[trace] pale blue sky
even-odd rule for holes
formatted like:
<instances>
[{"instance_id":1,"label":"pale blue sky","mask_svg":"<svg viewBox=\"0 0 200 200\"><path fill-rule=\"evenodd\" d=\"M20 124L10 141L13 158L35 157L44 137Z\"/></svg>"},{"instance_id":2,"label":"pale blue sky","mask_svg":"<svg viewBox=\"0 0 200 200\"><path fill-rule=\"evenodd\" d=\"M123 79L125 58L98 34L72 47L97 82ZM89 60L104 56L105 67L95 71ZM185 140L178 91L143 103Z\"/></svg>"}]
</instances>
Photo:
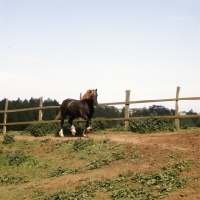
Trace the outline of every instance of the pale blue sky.
<instances>
[{"instance_id":1,"label":"pale blue sky","mask_svg":"<svg viewBox=\"0 0 200 200\"><path fill-rule=\"evenodd\" d=\"M194 0L0 0L0 99L8 98L9 100L37 98L41 96L45 99L49 98L55 99L61 103L65 98L79 98L79 94L91 89L97 88L99 95L99 103L125 101L125 90L131 90L131 100L174 98L176 93L176 87L181 86L180 97L200 96L200 0ZM200 113L200 101L185 101L180 103L180 110L188 111L192 109ZM166 104L162 103L155 103L174 109L174 102ZM145 107L142 103L130 107Z\"/></svg>"}]
</instances>

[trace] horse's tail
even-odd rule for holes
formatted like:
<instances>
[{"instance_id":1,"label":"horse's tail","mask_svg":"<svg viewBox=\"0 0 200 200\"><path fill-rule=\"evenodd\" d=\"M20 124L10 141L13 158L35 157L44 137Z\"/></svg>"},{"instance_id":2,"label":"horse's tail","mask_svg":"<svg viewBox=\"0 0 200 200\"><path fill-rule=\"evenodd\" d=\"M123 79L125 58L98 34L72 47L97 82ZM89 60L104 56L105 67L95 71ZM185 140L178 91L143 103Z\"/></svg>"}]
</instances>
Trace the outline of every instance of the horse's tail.
<instances>
[{"instance_id":1,"label":"horse's tail","mask_svg":"<svg viewBox=\"0 0 200 200\"><path fill-rule=\"evenodd\" d=\"M55 120L57 120L61 118L61 109L60 109L58 114L55 118Z\"/></svg>"}]
</instances>

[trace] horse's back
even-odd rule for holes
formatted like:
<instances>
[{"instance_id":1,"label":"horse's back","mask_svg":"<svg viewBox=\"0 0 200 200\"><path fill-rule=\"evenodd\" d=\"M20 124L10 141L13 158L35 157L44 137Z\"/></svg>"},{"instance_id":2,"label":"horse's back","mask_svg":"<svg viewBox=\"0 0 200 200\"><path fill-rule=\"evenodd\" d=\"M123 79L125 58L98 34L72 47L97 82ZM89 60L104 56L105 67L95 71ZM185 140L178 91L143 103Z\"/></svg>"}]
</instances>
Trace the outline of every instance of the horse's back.
<instances>
[{"instance_id":1,"label":"horse's back","mask_svg":"<svg viewBox=\"0 0 200 200\"><path fill-rule=\"evenodd\" d=\"M69 98L64 100L63 100L62 104L68 104L74 101L79 101L75 99L71 99Z\"/></svg>"},{"instance_id":2,"label":"horse's back","mask_svg":"<svg viewBox=\"0 0 200 200\"><path fill-rule=\"evenodd\" d=\"M63 100L61 107L62 108L69 108L70 105L72 105L72 106L78 103L78 100L74 99L73 99L68 98L68 99Z\"/></svg>"},{"instance_id":3,"label":"horse's back","mask_svg":"<svg viewBox=\"0 0 200 200\"><path fill-rule=\"evenodd\" d=\"M66 99L62 102L61 109L61 111L62 115L66 115L77 116L81 115L79 113L80 107L79 102L81 101L74 99L68 99L70 98Z\"/></svg>"}]
</instances>

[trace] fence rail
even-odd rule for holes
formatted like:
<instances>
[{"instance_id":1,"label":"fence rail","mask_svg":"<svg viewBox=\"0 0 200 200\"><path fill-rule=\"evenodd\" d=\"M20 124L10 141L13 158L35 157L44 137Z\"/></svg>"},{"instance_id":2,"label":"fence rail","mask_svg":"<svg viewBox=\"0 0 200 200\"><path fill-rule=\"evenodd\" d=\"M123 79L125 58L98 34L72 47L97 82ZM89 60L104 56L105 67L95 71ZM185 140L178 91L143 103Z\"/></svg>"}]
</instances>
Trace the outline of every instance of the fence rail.
<instances>
[{"instance_id":1,"label":"fence rail","mask_svg":"<svg viewBox=\"0 0 200 200\"><path fill-rule=\"evenodd\" d=\"M148 100L130 101L130 90L126 90L125 102L119 102L101 103L100 102L98 106L120 105L125 105L125 116L122 118L93 118L93 121L112 121L110 120L117 121L124 120L125 122L125 128L127 128L130 120L135 119L146 119L150 118L159 119L174 119L175 121L175 126L177 131L178 131L180 126L179 123L179 119L184 118L200 118L200 115L179 115L178 110L179 112L179 109L178 102L184 100L200 100L200 97L191 97L179 98L180 87L177 87L176 94L176 98L162 99ZM0 113L4 113L4 123L0 123L0 126L3 126L3 132L5 135L6 131L6 126L12 125L16 125L33 124L38 122L45 123L53 123L61 121L59 120L49 120L43 121L42 118L42 110L49 109L57 109L61 106L43 106L43 99L41 96L40 100L39 107L8 110L8 100L6 100L5 105L5 110L0 110ZM171 101L175 101L175 115L165 116L153 116L135 117L131 117L130 119L129 114L130 104L148 103L161 102L168 102ZM7 122L7 114L10 113L20 112L29 111L33 111L35 110L39 110L38 121L14 122ZM73 121L85 121L81 119L77 119Z\"/></svg>"}]
</instances>

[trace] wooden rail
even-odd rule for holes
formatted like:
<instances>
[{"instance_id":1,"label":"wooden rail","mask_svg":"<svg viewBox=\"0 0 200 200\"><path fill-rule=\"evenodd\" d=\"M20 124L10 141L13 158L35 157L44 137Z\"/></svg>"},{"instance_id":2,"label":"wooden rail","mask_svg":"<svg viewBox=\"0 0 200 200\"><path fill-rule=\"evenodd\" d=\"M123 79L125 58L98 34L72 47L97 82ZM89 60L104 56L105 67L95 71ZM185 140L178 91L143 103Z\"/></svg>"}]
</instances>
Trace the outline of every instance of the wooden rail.
<instances>
[{"instance_id":1,"label":"wooden rail","mask_svg":"<svg viewBox=\"0 0 200 200\"><path fill-rule=\"evenodd\" d=\"M125 114L124 118L93 118L93 121L110 121L112 120L117 121L124 120L125 122L125 128L127 128L129 124L129 121L133 119L146 119L150 118L159 119L174 119L175 121L175 125L177 132L179 129L179 119L184 118L200 118L200 115L179 115L179 111L178 102L181 100L200 100L200 97L193 97L179 98L180 88L181 87L177 87L176 94L176 98L162 99L148 100L130 101L130 90L126 90L125 93L126 94L125 98L125 102L119 102L103 103L99 103L98 107L99 106L118 105L125 105ZM0 124L0 126L3 126L3 132L5 135L6 131L6 126L11 125L18 125L31 124L39 122L44 123L51 123L60 122L60 120L51 120L43 121L42 118L43 115L42 110L49 109L57 109L61 106L43 106L43 99L41 96L40 100L39 107L29 108L20 109L8 110L8 100L6 100L5 105L5 110L0 110L0 113L4 113L4 122ZM148 103L161 102L168 102L171 101L175 101L175 115L165 116L153 116L137 117L133 117L129 118L129 114L130 104ZM7 122L7 115L8 113L21 112L28 111L32 111L34 110L39 110L38 121L16 122ZM85 120L79 119L73 120L75 121L83 121ZM82 96L80 93L80 97Z\"/></svg>"}]
</instances>

